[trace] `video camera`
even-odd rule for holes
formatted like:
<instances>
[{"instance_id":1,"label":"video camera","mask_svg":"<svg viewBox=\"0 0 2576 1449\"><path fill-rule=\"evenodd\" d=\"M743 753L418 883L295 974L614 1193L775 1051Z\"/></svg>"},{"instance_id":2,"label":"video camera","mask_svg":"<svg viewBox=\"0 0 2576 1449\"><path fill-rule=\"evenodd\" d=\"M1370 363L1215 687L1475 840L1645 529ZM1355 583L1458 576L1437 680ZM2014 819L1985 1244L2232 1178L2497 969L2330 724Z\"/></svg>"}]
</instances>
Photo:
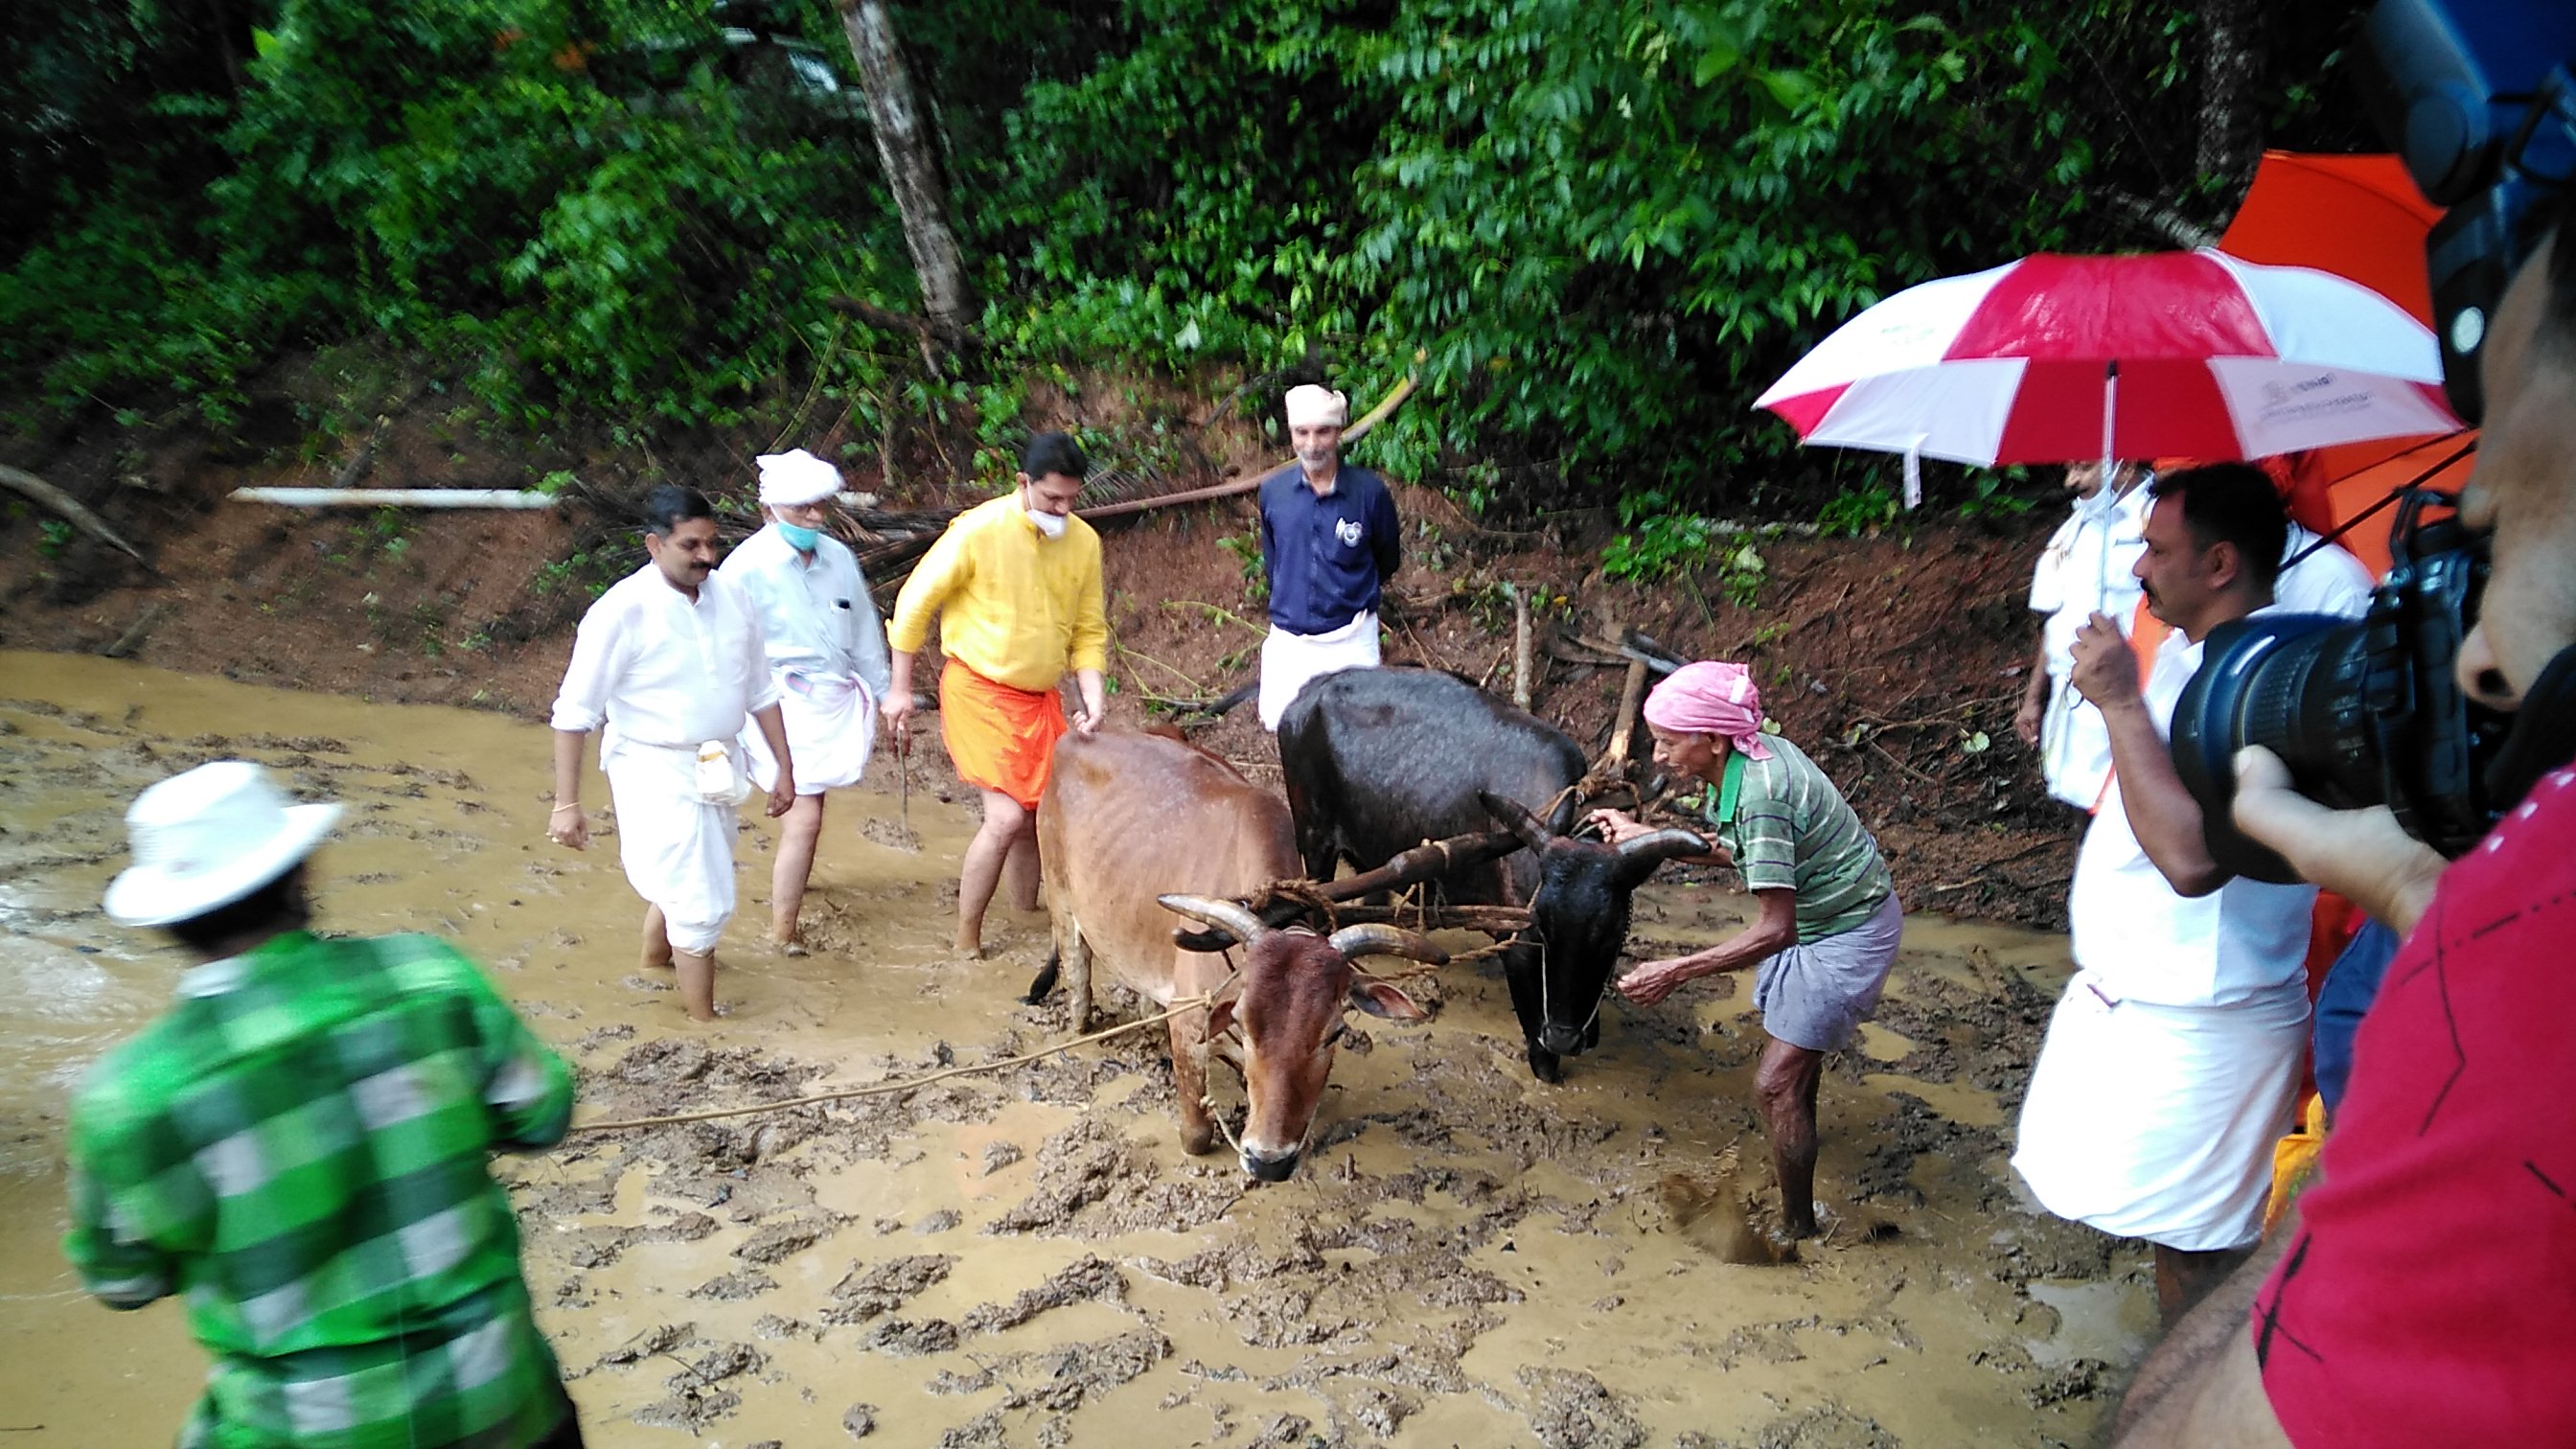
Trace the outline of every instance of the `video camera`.
<instances>
[{"instance_id":1,"label":"video camera","mask_svg":"<svg viewBox=\"0 0 2576 1449\"><path fill-rule=\"evenodd\" d=\"M2477 611L2488 569L2487 543L2455 521L2450 495L2418 487L2403 497L2392 533L2393 566L2362 622L2312 615L2266 615L2222 625L2207 638L2203 665L2179 700L2170 739L2178 773L2201 806L2212 859L2246 877L2283 883L2298 879L2280 857L2237 832L2230 818L2236 749L2263 744L2284 759L2299 791L2336 809L2388 804L2403 828L2447 856L2462 854L2545 773L2576 755L2576 648L2554 658L2514 716L2479 708L2455 682L2454 663ZM2496 305L2548 225L2551 199L2576 191L2576 6L2561 0L2382 0L2364 23L2361 74L2366 103L2428 199L2451 208L2427 238L2427 262L2447 392L2458 415L2474 423L2483 413L2478 361Z\"/></svg>"}]
</instances>

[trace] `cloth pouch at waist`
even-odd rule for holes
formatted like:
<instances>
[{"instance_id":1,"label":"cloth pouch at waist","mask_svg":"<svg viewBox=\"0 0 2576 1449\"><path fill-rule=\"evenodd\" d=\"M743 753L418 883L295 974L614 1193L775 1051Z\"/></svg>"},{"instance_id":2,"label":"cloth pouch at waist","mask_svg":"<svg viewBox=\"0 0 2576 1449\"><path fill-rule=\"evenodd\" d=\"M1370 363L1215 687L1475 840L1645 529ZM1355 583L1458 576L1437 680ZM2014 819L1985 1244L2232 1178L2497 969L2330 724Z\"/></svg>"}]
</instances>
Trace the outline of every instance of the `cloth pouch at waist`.
<instances>
[{"instance_id":1,"label":"cloth pouch at waist","mask_svg":"<svg viewBox=\"0 0 2576 1449\"><path fill-rule=\"evenodd\" d=\"M733 806L748 798L750 787L740 740L718 740L689 744L654 743L636 739L618 730L612 720L604 729L600 763L604 772L612 763L650 771L676 799Z\"/></svg>"}]
</instances>

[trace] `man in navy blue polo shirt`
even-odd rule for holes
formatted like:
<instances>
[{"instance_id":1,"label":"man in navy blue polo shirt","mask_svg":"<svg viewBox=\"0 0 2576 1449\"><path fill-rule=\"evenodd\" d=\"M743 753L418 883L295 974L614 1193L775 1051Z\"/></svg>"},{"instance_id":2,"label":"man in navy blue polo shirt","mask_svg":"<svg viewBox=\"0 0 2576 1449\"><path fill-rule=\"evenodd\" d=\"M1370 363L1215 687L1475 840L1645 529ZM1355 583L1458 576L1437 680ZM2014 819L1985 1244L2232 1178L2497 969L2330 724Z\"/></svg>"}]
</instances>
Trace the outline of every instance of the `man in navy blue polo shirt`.
<instances>
[{"instance_id":1,"label":"man in navy blue polo shirt","mask_svg":"<svg viewBox=\"0 0 2576 1449\"><path fill-rule=\"evenodd\" d=\"M1286 413L1296 462L1263 480L1258 495L1271 627L1263 647L1258 711L1265 729L1275 730L1287 705L1309 678L1347 668L1376 666L1380 661L1377 611L1383 582L1401 565L1399 521L1388 486L1376 473L1340 462L1339 445L1348 407L1343 393L1305 384L1286 393Z\"/></svg>"}]
</instances>

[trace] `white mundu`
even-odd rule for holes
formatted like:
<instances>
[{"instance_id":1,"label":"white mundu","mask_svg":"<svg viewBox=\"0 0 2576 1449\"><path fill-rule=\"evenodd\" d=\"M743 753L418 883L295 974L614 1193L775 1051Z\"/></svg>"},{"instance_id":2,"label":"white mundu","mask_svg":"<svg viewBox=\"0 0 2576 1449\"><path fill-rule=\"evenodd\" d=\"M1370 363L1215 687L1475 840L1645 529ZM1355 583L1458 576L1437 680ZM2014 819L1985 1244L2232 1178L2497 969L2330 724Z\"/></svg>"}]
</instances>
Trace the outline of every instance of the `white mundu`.
<instances>
[{"instance_id":1,"label":"white mundu","mask_svg":"<svg viewBox=\"0 0 2576 1449\"><path fill-rule=\"evenodd\" d=\"M737 822L733 805L708 799L698 777L699 746L720 742L738 772L744 765L738 740L749 714L776 702L755 608L736 582L710 572L692 602L649 563L606 591L584 616L551 721L558 731L581 732L604 726L600 755L617 814L621 864L636 893L663 911L672 948L697 955L711 952L735 906L732 847Z\"/></svg>"},{"instance_id":2,"label":"white mundu","mask_svg":"<svg viewBox=\"0 0 2576 1449\"><path fill-rule=\"evenodd\" d=\"M806 796L859 783L871 755L879 705L890 685L890 663L882 622L854 554L836 538L819 536L810 555L793 547L773 521L733 551L717 573L738 582L759 614L766 658L792 754L797 792ZM752 776L765 789L775 783L776 763L756 726L747 723L741 734Z\"/></svg>"},{"instance_id":3,"label":"white mundu","mask_svg":"<svg viewBox=\"0 0 2576 1449\"><path fill-rule=\"evenodd\" d=\"M1350 668L1375 667L1381 662L1379 622L1376 612L1364 610L1339 628L1317 635L1296 635L1272 625L1262 646L1257 707L1263 727L1274 732L1287 706L1306 683L1317 676Z\"/></svg>"}]
</instances>

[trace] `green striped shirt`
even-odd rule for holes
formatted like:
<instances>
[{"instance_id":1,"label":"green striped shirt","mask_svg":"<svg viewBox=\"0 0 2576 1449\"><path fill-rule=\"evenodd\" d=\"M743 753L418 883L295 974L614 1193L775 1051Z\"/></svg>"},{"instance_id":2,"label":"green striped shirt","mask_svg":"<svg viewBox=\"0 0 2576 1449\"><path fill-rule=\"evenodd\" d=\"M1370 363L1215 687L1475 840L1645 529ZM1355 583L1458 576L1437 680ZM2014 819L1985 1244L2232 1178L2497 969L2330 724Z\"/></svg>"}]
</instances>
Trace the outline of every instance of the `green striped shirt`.
<instances>
[{"instance_id":1,"label":"green striped shirt","mask_svg":"<svg viewBox=\"0 0 2576 1449\"><path fill-rule=\"evenodd\" d=\"M566 1131L573 1097L569 1073L463 956L436 939L325 940L300 931L184 973L174 1009L102 1060L75 1095L69 1126L72 1225L64 1249L89 1290L118 1309L184 1293L193 1332L215 1362L181 1445L370 1449L374 1446L526 1446L554 1429L567 1407L553 1357L532 1320L509 1200L486 1170L489 1150L550 1145Z\"/></svg>"},{"instance_id":2,"label":"green striped shirt","mask_svg":"<svg viewBox=\"0 0 2576 1449\"><path fill-rule=\"evenodd\" d=\"M1732 823L1719 820L1717 787L1709 787L1699 809L1751 890L1787 888L1793 890L1800 945L1861 926L1893 890L1893 882L1871 836L1823 770L1784 738L1765 734L1769 760L1746 759Z\"/></svg>"}]
</instances>

